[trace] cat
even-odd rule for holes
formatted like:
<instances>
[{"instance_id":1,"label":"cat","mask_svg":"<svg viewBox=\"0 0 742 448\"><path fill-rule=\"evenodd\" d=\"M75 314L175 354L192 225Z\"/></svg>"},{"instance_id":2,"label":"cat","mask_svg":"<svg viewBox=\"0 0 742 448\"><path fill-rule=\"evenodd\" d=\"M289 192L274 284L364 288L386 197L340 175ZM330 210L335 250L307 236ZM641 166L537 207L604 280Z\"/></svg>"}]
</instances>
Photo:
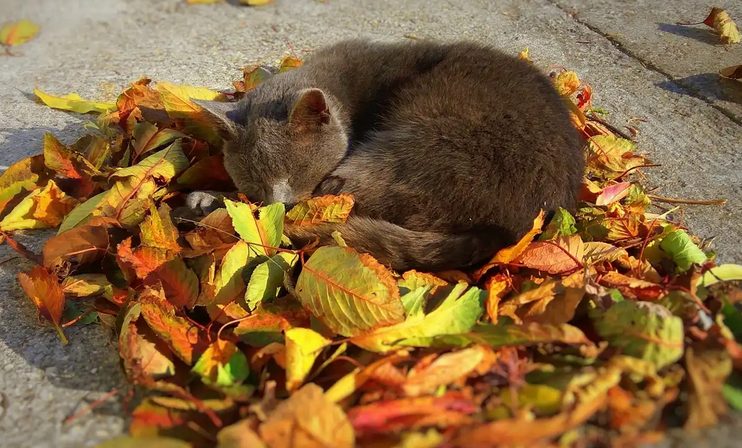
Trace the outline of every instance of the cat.
<instances>
[{"instance_id":1,"label":"cat","mask_svg":"<svg viewBox=\"0 0 742 448\"><path fill-rule=\"evenodd\" d=\"M437 271L472 267L482 263L527 232L541 209L551 214L560 207L575 210L584 167L582 139L572 123L564 100L556 91L550 79L527 62L473 42L440 43L423 41L388 43L349 39L319 50L302 67L276 75L249 92L238 102L199 101L224 141L224 165L237 187L252 201L267 203L282 202L289 206L315 195L353 193L356 205L346 223L302 227L289 225L284 230L297 247L318 240L322 244L335 244L331 234L337 229L347 244L395 270ZM187 201L196 210L213 207L213 196L196 192Z\"/></svg>"}]
</instances>

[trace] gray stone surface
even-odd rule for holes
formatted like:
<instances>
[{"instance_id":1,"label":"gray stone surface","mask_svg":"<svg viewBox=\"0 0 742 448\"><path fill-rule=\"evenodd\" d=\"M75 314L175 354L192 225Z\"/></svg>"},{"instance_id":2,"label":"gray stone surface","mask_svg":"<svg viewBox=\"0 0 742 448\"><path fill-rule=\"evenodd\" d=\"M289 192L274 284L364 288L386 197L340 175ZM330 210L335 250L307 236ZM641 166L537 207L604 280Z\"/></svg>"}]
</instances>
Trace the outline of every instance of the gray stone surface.
<instances>
[{"instance_id":1,"label":"gray stone surface","mask_svg":"<svg viewBox=\"0 0 742 448\"><path fill-rule=\"evenodd\" d=\"M740 86L723 84L712 75L721 67L742 62L739 45L726 52L701 33L657 24L704 19L708 5L700 0L663 1L491 0L279 0L262 8L247 8L228 3L189 6L181 0L66 0L3 0L0 4L0 20L32 19L43 27L39 37L17 49L18 57L0 57L0 166L39 152L44 132L51 130L67 143L80 136L87 117L51 110L32 101L33 84L55 95L75 92L92 99L112 99L125 84L146 75L153 79L225 89L239 76L241 67L252 62L271 63L290 51L288 42L298 55L345 37L476 39L515 53L528 46L535 62L542 67L565 66L576 71L594 87L596 105L611 111L610 121L621 128L633 117L644 117L638 144L663 166L648 171L650 184L662 187L657 194L692 199L728 198L725 206L686 207L685 220L694 232L704 237L715 236L723 262L742 262L742 128L740 124ZM2 262L15 254L6 246L0 246L0 445L4 447L88 447L125 430L122 394L66 425L61 422L114 389L124 386L111 336L100 326L67 328L70 344L63 347L52 330L37 323L35 310L16 284L15 273L29 266L18 259ZM688 446L737 446L742 436L739 421L694 439L683 433L664 445L673 447L687 437ZM38 251L46 233L18 236ZM733 13L742 18L739 2L728 2Z\"/></svg>"}]
</instances>

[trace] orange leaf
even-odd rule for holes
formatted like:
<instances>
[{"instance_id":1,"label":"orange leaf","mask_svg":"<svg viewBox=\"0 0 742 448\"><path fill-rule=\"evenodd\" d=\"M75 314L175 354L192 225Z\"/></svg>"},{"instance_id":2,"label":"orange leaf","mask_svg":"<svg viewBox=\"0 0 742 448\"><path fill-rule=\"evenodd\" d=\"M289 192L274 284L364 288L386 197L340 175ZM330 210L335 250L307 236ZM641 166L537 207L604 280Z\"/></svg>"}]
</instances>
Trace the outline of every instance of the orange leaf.
<instances>
[{"instance_id":1,"label":"orange leaf","mask_svg":"<svg viewBox=\"0 0 742 448\"><path fill-rule=\"evenodd\" d=\"M485 351L478 346L444 354L438 357L430 364L419 369L417 366L410 371L405 382L401 387L406 396L414 397L434 393L438 387L448 385L460 379L466 377L476 369L480 362L484 359Z\"/></svg>"},{"instance_id":2,"label":"orange leaf","mask_svg":"<svg viewBox=\"0 0 742 448\"><path fill-rule=\"evenodd\" d=\"M301 226L309 226L314 224L331 222L336 223L345 222L350 214L354 204L354 197L350 194L341 194L337 196L331 195L327 195L311 198L293 207L286 215L287 219L294 224Z\"/></svg>"},{"instance_id":3,"label":"orange leaf","mask_svg":"<svg viewBox=\"0 0 742 448\"><path fill-rule=\"evenodd\" d=\"M492 323L496 324L498 320L498 315L499 305L503 297L504 297L512 290L511 282L506 275L498 274L486 280L485 288L489 294L486 303L486 307L487 313Z\"/></svg>"},{"instance_id":4,"label":"orange leaf","mask_svg":"<svg viewBox=\"0 0 742 448\"><path fill-rule=\"evenodd\" d=\"M474 280L477 281L488 271L493 267L502 264L510 263L522 253L538 234L540 234L544 223L545 215L543 209L533 221L532 229L522 237L518 243L514 245L500 250L495 255L488 263L479 270L473 274Z\"/></svg>"},{"instance_id":5,"label":"orange leaf","mask_svg":"<svg viewBox=\"0 0 742 448\"><path fill-rule=\"evenodd\" d=\"M90 263L100 259L104 256L109 246L109 235L108 230L114 220L108 218L95 218L87 224L70 229L51 238L45 243L42 253L44 266L53 270L62 269L63 265L69 263L80 265Z\"/></svg>"},{"instance_id":6,"label":"orange leaf","mask_svg":"<svg viewBox=\"0 0 742 448\"><path fill-rule=\"evenodd\" d=\"M158 267L157 269L149 274L145 281L146 284L152 284L159 281L163 288L166 297L176 308L180 308L184 307L191 308L195 305L199 291L199 280L195 273L185 265L182 259L178 258L174 258Z\"/></svg>"},{"instance_id":7,"label":"orange leaf","mask_svg":"<svg viewBox=\"0 0 742 448\"><path fill-rule=\"evenodd\" d=\"M665 289L660 285L643 280L627 276L615 271L610 271L601 277L599 283L605 286L613 288L618 288L624 297L642 300L655 300L664 295Z\"/></svg>"},{"instance_id":8,"label":"orange leaf","mask_svg":"<svg viewBox=\"0 0 742 448\"><path fill-rule=\"evenodd\" d=\"M235 187L231 178L224 167L224 158L223 154L217 154L205 158L192 165L181 174L177 179L177 183L192 189L204 190L227 191L234 191Z\"/></svg>"},{"instance_id":9,"label":"orange leaf","mask_svg":"<svg viewBox=\"0 0 742 448\"><path fill-rule=\"evenodd\" d=\"M606 394L598 394L593 400L576 406L572 410L563 412L553 417L529 420L525 419L506 419L480 425L473 428L469 427L463 428L459 435L454 441L454 446L473 447L513 446L517 445L534 446L537 441L557 436L582 424L604 407L606 400ZM497 441L495 446L492 441Z\"/></svg>"},{"instance_id":10,"label":"orange leaf","mask_svg":"<svg viewBox=\"0 0 742 448\"><path fill-rule=\"evenodd\" d=\"M526 267L553 274L560 274L580 268L584 253L584 246L581 237L576 235L563 236L558 238L554 241L537 241L530 244L526 248L514 261Z\"/></svg>"},{"instance_id":11,"label":"orange leaf","mask_svg":"<svg viewBox=\"0 0 742 448\"><path fill-rule=\"evenodd\" d=\"M341 407L328 400L319 386L309 383L291 395L289 399L279 404L269 418L259 427L259 434L270 448L290 448L294 447L311 448L351 448L355 446L355 438L353 429Z\"/></svg>"},{"instance_id":12,"label":"orange leaf","mask_svg":"<svg viewBox=\"0 0 742 448\"><path fill-rule=\"evenodd\" d=\"M117 246L117 256L120 261L130 264L135 271L138 278L143 279L176 256L173 252L158 248L143 246L133 249L131 248L132 237L128 237Z\"/></svg>"},{"instance_id":13,"label":"orange leaf","mask_svg":"<svg viewBox=\"0 0 742 448\"><path fill-rule=\"evenodd\" d=\"M202 333L186 319L176 315L175 307L166 300L162 290L147 287L140 297L142 315L150 328L156 332L162 339L166 341L175 354L182 360L189 365L205 350L205 340L201 339Z\"/></svg>"},{"instance_id":14,"label":"orange leaf","mask_svg":"<svg viewBox=\"0 0 742 448\"><path fill-rule=\"evenodd\" d=\"M48 270L40 266L36 266L28 273L19 272L17 275L19 282L28 296L39 310L39 315L43 317L53 324L64 344L68 342L60 326L61 317L65 304L64 294L56 276L52 275Z\"/></svg>"}]
</instances>

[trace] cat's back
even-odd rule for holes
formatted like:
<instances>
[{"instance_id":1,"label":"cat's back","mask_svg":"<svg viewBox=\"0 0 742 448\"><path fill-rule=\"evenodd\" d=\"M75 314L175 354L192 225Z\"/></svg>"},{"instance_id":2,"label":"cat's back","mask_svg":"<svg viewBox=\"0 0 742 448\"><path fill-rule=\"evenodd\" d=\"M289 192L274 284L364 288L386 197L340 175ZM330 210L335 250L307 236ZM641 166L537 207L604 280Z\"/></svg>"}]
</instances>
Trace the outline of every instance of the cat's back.
<instances>
[{"instance_id":1,"label":"cat's back","mask_svg":"<svg viewBox=\"0 0 742 448\"><path fill-rule=\"evenodd\" d=\"M540 209L573 208L582 173L582 142L571 122L565 103L553 87L549 78L524 61L485 46L469 42L445 44L423 42L380 45L348 41L325 55L337 56L344 52L356 62L365 59L360 49L366 44L376 62L372 79L396 78L397 82L389 83L373 117L374 125L367 144L360 145L338 173L359 178L350 188L370 205L372 215L394 216L393 222L416 228L451 226L459 228L481 225L506 225L517 235L526 229Z\"/></svg>"}]
</instances>

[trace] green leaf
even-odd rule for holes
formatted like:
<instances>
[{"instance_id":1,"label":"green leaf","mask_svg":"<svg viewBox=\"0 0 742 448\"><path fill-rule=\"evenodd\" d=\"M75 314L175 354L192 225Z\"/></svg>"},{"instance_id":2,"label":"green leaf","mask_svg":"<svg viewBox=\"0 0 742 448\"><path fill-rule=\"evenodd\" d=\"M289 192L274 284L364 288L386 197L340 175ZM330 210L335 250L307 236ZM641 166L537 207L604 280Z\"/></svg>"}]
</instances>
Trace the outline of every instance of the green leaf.
<instances>
[{"instance_id":1,"label":"green leaf","mask_svg":"<svg viewBox=\"0 0 742 448\"><path fill-rule=\"evenodd\" d=\"M258 303L268 301L276 298L279 290L283 285L285 275L291 273L298 259L298 255L286 252L281 252L258 265L252 272L250 276L245 295L245 302L249 310L254 310Z\"/></svg>"},{"instance_id":2,"label":"green leaf","mask_svg":"<svg viewBox=\"0 0 742 448\"><path fill-rule=\"evenodd\" d=\"M708 260L706 256L691 239L689 235L683 230L675 230L662 239L660 243L660 248L671 256L677 267L679 272L685 272L694 264L702 264Z\"/></svg>"},{"instance_id":3,"label":"green leaf","mask_svg":"<svg viewBox=\"0 0 742 448\"><path fill-rule=\"evenodd\" d=\"M361 334L351 339L352 343L368 350L383 353L402 346L428 346L432 338L444 335L464 333L469 331L481 316L483 311L483 304L487 296L487 292L475 287L468 288L466 283L461 282L455 286L451 292L435 310L424 316L420 311L409 315L405 321L396 325L380 328L368 333Z\"/></svg>"},{"instance_id":4,"label":"green leaf","mask_svg":"<svg viewBox=\"0 0 742 448\"><path fill-rule=\"evenodd\" d=\"M102 202L111 191L105 191L76 206L65 218L61 224L57 233L59 235L64 232L85 223L88 220L93 217L93 212L98 209Z\"/></svg>"},{"instance_id":5,"label":"green leaf","mask_svg":"<svg viewBox=\"0 0 742 448\"><path fill-rule=\"evenodd\" d=\"M738 411L742 412L742 376L737 372L733 371L724 385L722 391L724 397L728 404Z\"/></svg>"},{"instance_id":6,"label":"green leaf","mask_svg":"<svg viewBox=\"0 0 742 448\"><path fill-rule=\"evenodd\" d=\"M313 366L315 361L325 347L329 346L333 341L308 328L293 328L286 331L285 335L286 341L286 387L289 392L296 390L302 385Z\"/></svg>"},{"instance_id":7,"label":"green leaf","mask_svg":"<svg viewBox=\"0 0 742 448\"><path fill-rule=\"evenodd\" d=\"M69 322L82 316L74 325L88 325L97 321L98 317L98 313L93 311L86 314L84 310L79 306L78 302L71 300L65 301L65 307L62 320L66 322Z\"/></svg>"},{"instance_id":8,"label":"green leaf","mask_svg":"<svg viewBox=\"0 0 742 448\"><path fill-rule=\"evenodd\" d=\"M200 375L207 384L211 384L228 387L236 385L244 381L249 374L249 367L246 356L233 343L223 340L217 340L209 346L199 358L192 368L192 372Z\"/></svg>"},{"instance_id":9,"label":"green leaf","mask_svg":"<svg viewBox=\"0 0 742 448\"><path fill-rule=\"evenodd\" d=\"M555 325L534 323L519 325L508 323L502 318L498 325L486 324L480 324L467 332L456 334L446 334L399 341L399 346L438 347L464 347L474 344L483 344L495 348L507 346L523 346L547 343L582 344L592 344L580 329L568 324Z\"/></svg>"},{"instance_id":10,"label":"green leaf","mask_svg":"<svg viewBox=\"0 0 742 448\"><path fill-rule=\"evenodd\" d=\"M566 210L560 207L555 213L553 217L543 232L539 237L539 240L551 240L561 236L568 236L577 233L577 229L575 226L576 221L572 215Z\"/></svg>"},{"instance_id":11,"label":"green leaf","mask_svg":"<svg viewBox=\"0 0 742 448\"><path fill-rule=\"evenodd\" d=\"M244 241L250 245L250 255L254 257L262 255L274 255L275 249L281 245L285 208L282 203L276 203L261 207L254 212L249 204L225 200L227 210L231 217L235 229Z\"/></svg>"},{"instance_id":12,"label":"green leaf","mask_svg":"<svg viewBox=\"0 0 742 448\"><path fill-rule=\"evenodd\" d=\"M732 304L728 300L724 299L723 302L723 306L720 312L724 317L724 323L732 333L737 341L742 341L742 313Z\"/></svg>"},{"instance_id":13,"label":"green leaf","mask_svg":"<svg viewBox=\"0 0 742 448\"><path fill-rule=\"evenodd\" d=\"M137 164L127 168L120 169L111 175L112 179L131 176L139 180L150 178L156 178L163 181L168 182L174 177L182 172L189 167L190 163L182 149L181 140L177 140L166 148L149 156Z\"/></svg>"},{"instance_id":14,"label":"green leaf","mask_svg":"<svg viewBox=\"0 0 742 448\"><path fill-rule=\"evenodd\" d=\"M247 243L243 241L238 241L235 245L231 247L224 257L215 278L215 292L216 296L215 301L218 304L226 304L232 301L241 294L245 288L245 284L242 277L242 271L250 258L248 254L249 250Z\"/></svg>"},{"instance_id":15,"label":"green leaf","mask_svg":"<svg viewBox=\"0 0 742 448\"><path fill-rule=\"evenodd\" d=\"M591 315L595 327L599 335L608 342L610 346L622 349L624 354L650 362L658 369L662 368L675 362L683 356L684 344L683 322L681 318L673 315L669 310L659 304L647 302L637 302L626 300L614 304L603 313L596 309Z\"/></svg>"},{"instance_id":16,"label":"green leaf","mask_svg":"<svg viewBox=\"0 0 742 448\"><path fill-rule=\"evenodd\" d=\"M429 291L431 290L431 286L427 286L425 287L421 287L409 292L401 297L401 300L405 309L407 317L418 317L423 315L427 301Z\"/></svg>"},{"instance_id":17,"label":"green leaf","mask_svg":"<svg viewBox=\"0 0 742 448\"><path fill-rule=\"evenodd\" d=\"M368 254L360 254L351 248L333 247L320 247L304 265L296 285L297 299L331 330L345 336L354 336L376 328L397 323L404 319L404 309L396 282L389 271Z\"/></svg>"}]
</instances>

